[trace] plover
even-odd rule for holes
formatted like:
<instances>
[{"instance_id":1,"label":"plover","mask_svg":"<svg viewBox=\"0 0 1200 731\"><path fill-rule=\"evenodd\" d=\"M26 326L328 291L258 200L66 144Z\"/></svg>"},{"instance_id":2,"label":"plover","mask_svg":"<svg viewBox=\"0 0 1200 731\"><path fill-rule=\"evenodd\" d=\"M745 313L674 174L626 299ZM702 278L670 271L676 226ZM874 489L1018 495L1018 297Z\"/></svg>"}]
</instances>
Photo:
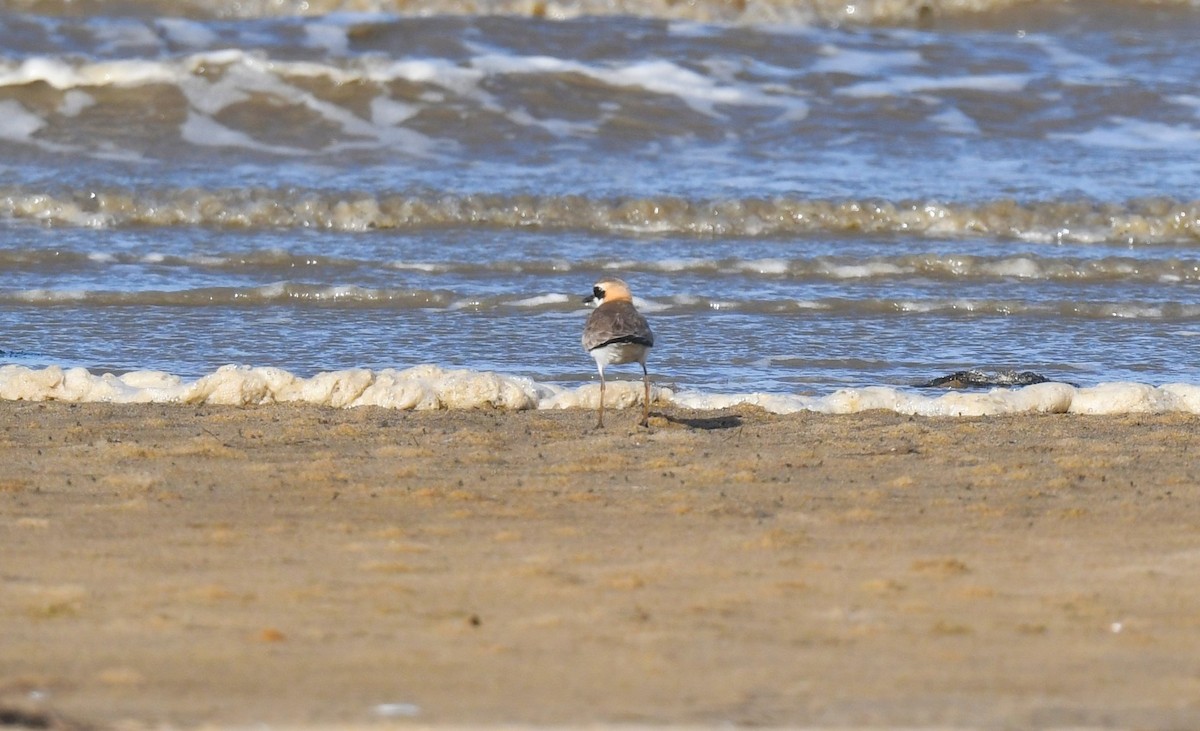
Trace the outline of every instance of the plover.
<instances>
[{"instance_id":1,"label":"plover","mask_svg":"<svg viewBox=\"0 0 1200 731\"><path fill-rule=\"evenodd\" d=\"M584 303L599 302L598 306L588 317L582 336L583 348L595 359L601 380L600 400L597 427L603 427L605 381L604 368L609 365L637 362L642 366L644 382L643 416L640 425L648 426L650 389L646 360L649 349L654 345L654 336L646 320L635 308L628 285L620 279L610 278L598 281L593 288L592 295L584 299Z\"/></svg>"}]
</instances>

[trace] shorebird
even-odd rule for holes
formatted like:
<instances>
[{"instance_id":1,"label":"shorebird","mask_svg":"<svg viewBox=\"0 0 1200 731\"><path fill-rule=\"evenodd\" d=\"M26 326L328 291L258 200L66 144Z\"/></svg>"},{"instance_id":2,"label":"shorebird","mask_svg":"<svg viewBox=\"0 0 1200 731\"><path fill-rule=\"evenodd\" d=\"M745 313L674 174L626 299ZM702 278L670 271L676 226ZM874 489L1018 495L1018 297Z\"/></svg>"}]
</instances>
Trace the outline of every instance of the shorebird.
<instances>
[{"instance_id":1,"label":"shorebird","mask_svg":"<svg viewBox=\"0 0 1200 731\"><path fill-rule=\"evenodd\" d=\"M637 362L643 368L644 392L642 426L648 426L650 389L646 360L649 349L654 345L654 336L646 320L635 308L628 285L620 279L609 278L598 281L594 286L591 295L583 300L586 305L595 301L598 305L588 318L582 334L583 348L595 359L601 380L600 401L597 428L603 427L605 381L604 368L609 365Z\"/></svg>"}]
</instances>

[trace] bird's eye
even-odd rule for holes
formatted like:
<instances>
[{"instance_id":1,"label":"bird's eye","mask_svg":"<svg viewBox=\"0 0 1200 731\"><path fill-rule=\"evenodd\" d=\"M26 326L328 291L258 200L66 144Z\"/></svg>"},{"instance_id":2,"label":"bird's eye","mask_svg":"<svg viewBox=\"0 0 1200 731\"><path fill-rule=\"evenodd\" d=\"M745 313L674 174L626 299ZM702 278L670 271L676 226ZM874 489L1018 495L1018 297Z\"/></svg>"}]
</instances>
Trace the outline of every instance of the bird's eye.
<instances>
[{"instance_id":1,"label":"bird's eye","mask_svg":"<svg viewBox=\"0 0 1200 731\"><path fill-rule=\"evenodd\" d=\"M605 295L604 290L598 286L593 287L593 295L595 299L602 300Z\"/></svg>"}]
</instances>

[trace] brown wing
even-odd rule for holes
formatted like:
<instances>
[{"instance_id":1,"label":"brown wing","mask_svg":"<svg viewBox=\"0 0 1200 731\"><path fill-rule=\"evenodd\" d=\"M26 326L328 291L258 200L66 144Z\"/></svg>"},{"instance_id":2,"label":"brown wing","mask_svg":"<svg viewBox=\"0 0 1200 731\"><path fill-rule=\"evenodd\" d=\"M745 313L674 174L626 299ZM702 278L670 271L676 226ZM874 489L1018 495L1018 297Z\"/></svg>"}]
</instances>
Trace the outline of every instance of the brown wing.
<instances>
[{"instance_id":1,"label":"brown wing","mask_svg":"<svg viewBox=\"0 0 1200 731\"><path fill-rule=\"evenodd\" d=\"M611 343L630 342L652 347L654 342L654 336L646 320L634 307L631 303L624 301L603 303L589 316L583 332L582 342L585 350L590 351Z\"/></svg>"}]
</instances>

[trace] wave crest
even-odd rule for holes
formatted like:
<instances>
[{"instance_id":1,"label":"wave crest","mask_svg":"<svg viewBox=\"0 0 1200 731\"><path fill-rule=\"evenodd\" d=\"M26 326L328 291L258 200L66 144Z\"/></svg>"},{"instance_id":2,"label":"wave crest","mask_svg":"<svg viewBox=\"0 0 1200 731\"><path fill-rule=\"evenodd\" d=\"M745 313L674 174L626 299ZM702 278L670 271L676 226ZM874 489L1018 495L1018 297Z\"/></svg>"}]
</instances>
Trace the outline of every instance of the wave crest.
<instances>
[{"instance_id":1,"label":"wave crest","mask_svg":"<svg viewBox=\"0 0 1200 731\"><path fill-rule=\"evenodd\" d=\"M150 191L115 189L51 193L12 187L0 190L0 216L63 225L91 227L160 226L198 226L244 228L310 228L346 231L383 229L480 228L538 228L602 233L748 237L766 237L804 234L1004 237L1036 243L1200 243L1200 201L1157 199L1105 204L1082 201L1022 203L1008 199L965 205L930 201L818 200L785 197L700 200L672 197L613 199L573 196L349 193L298 189L185 189Z\"/></svg>"},{"instance_id":2,"label":"wave crest","mask_svg":"<svg viewBox=\"0 0 1200 731\"><path fill-rule=\"evenodd\" d=\"M922 25L944 20L962 19L1000 12L1028 3L1023 0L868 0L854 3L838 0L692 0L683 3L676 0L437 0L418 2L414 0L127 0L119 4L118 12L106 7L104 0L9 0L5 6L12 10L50 15L91 15L117 12L195 18L246 18L314 16L335 13L382 13L406 16L453 15L497 15L564 20L588 16L633 16L685 21L751 24L791 24ZM1126 0L1132 5L1195 7L1195 0ZM1068 6L1067 0L1052 0L1041 5Z\"/></svg>"}]
</instances>

